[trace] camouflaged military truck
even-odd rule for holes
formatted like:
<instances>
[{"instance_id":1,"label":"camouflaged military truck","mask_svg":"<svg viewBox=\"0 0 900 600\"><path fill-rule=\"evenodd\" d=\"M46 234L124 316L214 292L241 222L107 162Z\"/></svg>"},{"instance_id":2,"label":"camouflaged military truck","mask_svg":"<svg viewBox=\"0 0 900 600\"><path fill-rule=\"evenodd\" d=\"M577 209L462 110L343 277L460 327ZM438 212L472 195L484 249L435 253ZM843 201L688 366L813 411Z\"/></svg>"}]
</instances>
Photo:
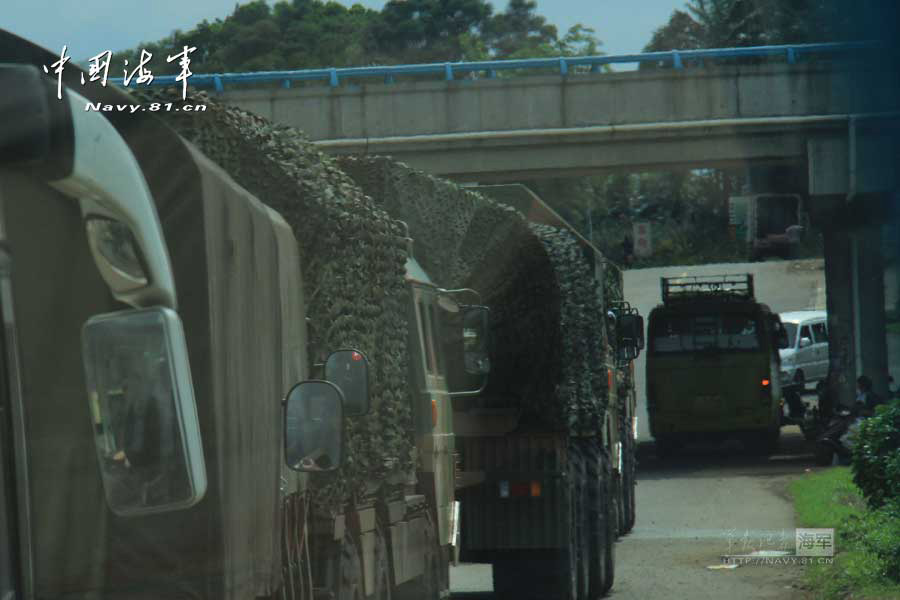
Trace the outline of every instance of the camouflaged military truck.
<instances>
[{"instance_id":1,"label":"camouflaged military truck","mask_svg":"<svg viewBox=\"0 0 900 600\"><path fill-rule=\"evenodd\" d=\"M233 600L392 597L436 598L447 590L447 567L454 514L452 456L446 382L432 370L435 310L458 316L457 348L477 347L485 312L436 289L408 255L404 228L348 187L336 195L333 186L350 182L334 168L314 183L322 205L286 206L287 218L306 215L307 229L292 226L184 139L152 116L112 120L85 106L137 102L119 89L80 85L78 68L67 69L59 85L39 69L56 58L15 36L0 34L0 83L6 91L0 105L0 306L3 316L0 401L0 597ZM297 238L306 235L319 247L328 264L316 263ZM485 369L478 352L455 359L478 376ZM321 166L322 156L314 152L291 163ZM346 277L362 260L366 278Z\"/></svg>"}]
</instances>

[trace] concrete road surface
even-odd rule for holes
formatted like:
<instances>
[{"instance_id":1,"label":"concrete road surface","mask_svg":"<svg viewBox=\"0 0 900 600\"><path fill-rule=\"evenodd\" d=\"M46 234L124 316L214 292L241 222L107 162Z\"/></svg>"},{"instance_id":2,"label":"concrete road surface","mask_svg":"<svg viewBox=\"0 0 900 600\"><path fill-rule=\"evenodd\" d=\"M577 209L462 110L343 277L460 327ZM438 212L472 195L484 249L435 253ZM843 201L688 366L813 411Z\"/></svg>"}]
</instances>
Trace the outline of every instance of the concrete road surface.
<instances>
[{"instance_id":1,"label":"concrete road surface","mask_svg":"<svg viewBox=\"0 0 900 600\"><path fill-rule=\"evenodd\" d=\"M664 277L752 273L754 277L755 293L758 301L765 303L775 312L780 313L789 311L810 309L825 310L825 287L824 264L823 260L803 260L799 261L775 261L751 263L719 264L685 267L670 267L628 270L624 275L624 296L646 319L650 311L661 302L660 279ZM647 425L645 382L645 353L641 352L635 364L639 441L651 441Z\"/></svg>"},{"instance_id":2,"label":"concrete road surface","mask_svg":"<svg viewBox=\"0 0 900 600\"><path fill-rule=\"evenodd\" d=\"M797 428L787 427L783 430L782 449L778 455L765 458L748 456L737 443L713 446L692 446L682 456L661 462L653 456L652 447L645 446L639 467L637 491L637 522L634 530L616 544L616 579L610 598L614 600L719 600L725 598L736 600L782 600L805 598L798 586L801 567L781 565L745 565L732 570L709 570L709 566L721 564L721 555L741 554L754 550L794 549L793 507L785 494L789 481L812 466L812 458ZM461 600L493 600L490 565L464 565L451 570L451 586L454 598Z\"/></svg>"}]
</instances>

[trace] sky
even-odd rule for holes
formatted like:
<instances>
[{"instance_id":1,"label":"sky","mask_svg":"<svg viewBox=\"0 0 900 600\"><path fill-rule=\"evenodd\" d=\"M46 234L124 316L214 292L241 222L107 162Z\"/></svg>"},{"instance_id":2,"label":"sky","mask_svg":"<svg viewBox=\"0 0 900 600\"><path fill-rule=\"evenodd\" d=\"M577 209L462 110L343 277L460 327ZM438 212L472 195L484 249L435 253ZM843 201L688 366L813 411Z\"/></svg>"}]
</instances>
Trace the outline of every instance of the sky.
<instances>
[{"instance_id":1,"label":"sky","mask_svg":"<svg viewBox=\"0 0 900 600\"><path fill-rule=\"evenodd\" d=\"M150 2L134 0L1 0L5 5L0 12L0 27L59 54L65 43L73 60L80 61L106 50L123 50L163 38L176 29L188 30L204 19L223 18L232 12L237 0L154 0ZM665 24L673 10L683 7L687 0L537 0L537 11L558 28L561 34L577 22L594 29L603 42L602 51L611 55L637 53L649 41L655 29ZM357 3L378 10L385 4L384 0L339 0L347 6ZM496 12L506 8L506 0L491 1Z\"/></svg>"}]
</instances>

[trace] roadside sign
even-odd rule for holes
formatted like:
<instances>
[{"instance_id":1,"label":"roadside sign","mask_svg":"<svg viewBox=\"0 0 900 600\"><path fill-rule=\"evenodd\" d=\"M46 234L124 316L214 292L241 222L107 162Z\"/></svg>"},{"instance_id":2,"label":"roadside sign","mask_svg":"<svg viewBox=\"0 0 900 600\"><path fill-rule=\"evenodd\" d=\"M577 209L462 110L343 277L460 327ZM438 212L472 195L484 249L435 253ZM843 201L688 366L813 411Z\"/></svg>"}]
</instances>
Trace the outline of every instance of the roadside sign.
<instances>
[{"instance_id":1,"label":"roadside sign","mask_svg":"<svg viewBox=\"0 0 900 600\"><path fill-rule=\"evenodd\" d=\"M652 255L651 230L651 224L648 222L637 222L633 224L634 252L635 256L640 257L647 257Z\"/></svg>"}]
</instances>

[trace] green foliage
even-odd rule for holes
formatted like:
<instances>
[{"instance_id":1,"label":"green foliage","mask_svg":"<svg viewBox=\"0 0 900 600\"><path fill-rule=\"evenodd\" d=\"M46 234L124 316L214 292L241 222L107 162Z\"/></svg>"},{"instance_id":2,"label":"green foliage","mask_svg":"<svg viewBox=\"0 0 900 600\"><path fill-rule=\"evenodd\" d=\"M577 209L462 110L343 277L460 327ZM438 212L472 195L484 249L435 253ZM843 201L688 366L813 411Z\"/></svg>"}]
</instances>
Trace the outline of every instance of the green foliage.
<instances>
[{"instance_id":1,"label":"green foliage","mask_svg":"<svg viewBox=\"0 0 900 600\"><path fill-rule=\"evenodd\" d=\"M852 465L855 482L863 492L872 508L880 508L890 501L897 501L900 497L900 400L894 399L889 404L877 407L875 416L863 421L856 435L857 442L853 448Z\"/></svg>"},{"instance_id":2,"label":"green foliage","mask_svg":"<svg viewBox=\"0 0 900 600\"><path fill-rule=\"evenodd\" d=\"M661 51L821 42L834 41L855 36L851 31L839 3L819 0L689 0L686 11L675 10L665 25L656 30L644 51Z\"/></svg>"},{"instance_id":3,"label":"green foliage","mask_svg":"<svg viewBox=\"0 0 900 600\"><path fill-rule=\"evenodd\" d=\"M836 538L835 564L811 566L806 573L808 583L815 597L825 600L848 598L851 594L855 598L896 598L900 592L900 505L895 499L876 511L869 509L848 468L830 468L798 479L791 484L791 493L794 499L798 526L835 528Z\"/></svg>"},{"instance_id":4,"label":"green foliage","mask_svg":"<svg viewBox=\"0 0 900 600\"><path fill-rule=\"evenodd\" d=\"M357 5L348 8L339 3L320 0L281 0L271 5L264 0L238 5L230 16L213 22L203 21L190 31L176 31L165 39L141 44L138 48L116 53L113 72L127 59L129 72L137 66L141 48L151 52L153 58L147 65L154 75L177 74L180 70L179 64L165 60L187 46L197 48L190 56L192 73L235 72L410 63L588 55L597 54L601 43L591 28L578 23L560 37L555 27L538 14L534 0L512 0L504 11L494 14L491 4L483 0L390 0L380 12Z\"/></svg>"}]
</instances>

